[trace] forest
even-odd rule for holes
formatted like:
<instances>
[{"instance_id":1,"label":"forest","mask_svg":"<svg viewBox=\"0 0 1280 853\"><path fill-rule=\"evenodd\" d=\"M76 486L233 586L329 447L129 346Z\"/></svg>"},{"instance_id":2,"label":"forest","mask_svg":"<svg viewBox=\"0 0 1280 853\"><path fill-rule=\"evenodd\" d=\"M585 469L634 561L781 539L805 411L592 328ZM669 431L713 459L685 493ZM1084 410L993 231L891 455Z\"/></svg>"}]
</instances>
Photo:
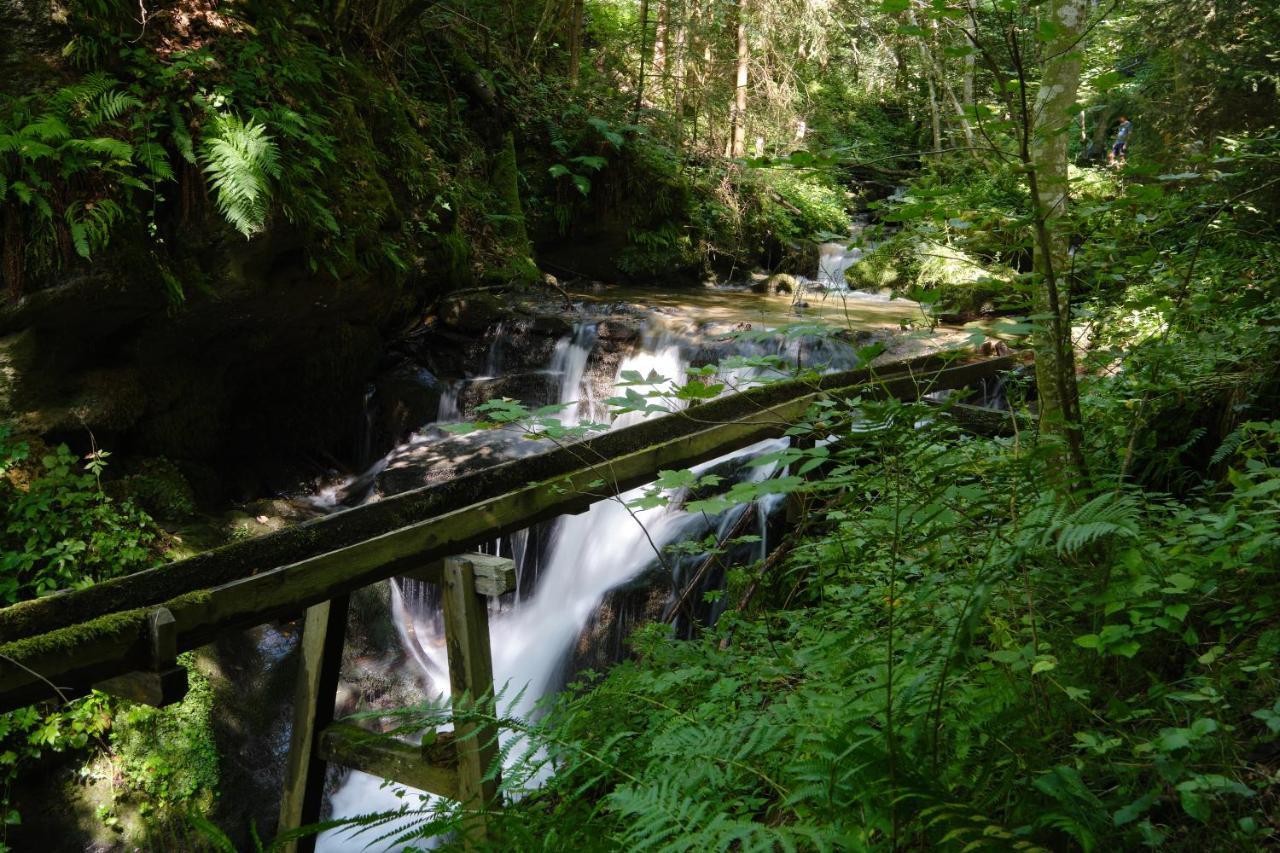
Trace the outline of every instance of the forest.
<instances>
[{"instance_id":1,"label":"forest","mask_svg":"<svg viewBox=\"0 0 1280 853\"><path fill-rule=\"evenodd\" d=\"M799 850L1252 851L1280 845L1280 3L1245 0L0 0L0 851Z\"/></svg>"}]
</instances>

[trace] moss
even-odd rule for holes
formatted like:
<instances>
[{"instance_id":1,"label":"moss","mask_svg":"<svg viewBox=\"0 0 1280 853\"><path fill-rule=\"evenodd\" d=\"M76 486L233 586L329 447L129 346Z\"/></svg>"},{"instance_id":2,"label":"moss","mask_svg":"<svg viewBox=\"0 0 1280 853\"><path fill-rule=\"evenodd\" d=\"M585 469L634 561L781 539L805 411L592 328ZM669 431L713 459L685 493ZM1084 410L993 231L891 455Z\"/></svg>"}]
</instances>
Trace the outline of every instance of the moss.
<instances>
[{"instance_id":1,"label":"moss","mask_svg":"<svg viewBox=\"0 0 1280 853\"><path fill-rule=\"evenodd\" d=\"M163 456L140 460L135 470L109 486L112 492L139 505L155 518L166 520L190 519L196 508L194 493L191 486L177 466Z\"/></svg>"},{"instance_id":2,"label":"moss","mask_svg":"<svg viewBox=\"0 0 1280 853\"><path fill-rule=\"evenodd\" d=\"M499 205L498 213L503 217L500 232L510 241L513 251L526 258L532 254L526 229L519 191L519 177L513 134L508 131L503 138L501 146L494 155L491 180Z\"/></svg>"},{"instance_id":3,"label":"moss","mask_svg":"<svg viewBox=\"0 0 1280 853\"><path fill-rule=\"evenodd\" d=\"M85 646L100 641L112 642L129 637L141 639L147 616L158 604L104 615L82 622L0 645L0 656L18 664L31 664L58 657L65 658L83 655ZM182 595L164 603L173 611L189 607L202 607L212 600L211 590L204 589ZM7 616L35 603L53 600L46 598L18 604L2 610Z\"/></svg>"},{"instance_id":4,"label":"moss","mask_svg":"<svg viewBox=\"0 0 1280 853\"><path fill-rule=\"evenodd\" d=\"M22 664L37 662L45 658L70 655L77 652L83 653L83 647L99 641L112 641L131 634L140 635L149 609L139 608L98 617L88 621L0 645L0 657ZM17 611L24 607L22 603L5 610Z\"/></svg>"},{"instance_id":5,"label":"moss","mask_svg":"<svg viewBox=\"0 0 1280 853\"><path fill-rule=\"evenodd\" d=\"M901 238L887 241L847 270L846 279L852 287L865 290L894 290L932 304L936 311L963 316L975 314L987 308L1000 308L1016 291L1017 274L1010 268L987 263L953 246L936 242Z\"/></svg>"}]
</instances>

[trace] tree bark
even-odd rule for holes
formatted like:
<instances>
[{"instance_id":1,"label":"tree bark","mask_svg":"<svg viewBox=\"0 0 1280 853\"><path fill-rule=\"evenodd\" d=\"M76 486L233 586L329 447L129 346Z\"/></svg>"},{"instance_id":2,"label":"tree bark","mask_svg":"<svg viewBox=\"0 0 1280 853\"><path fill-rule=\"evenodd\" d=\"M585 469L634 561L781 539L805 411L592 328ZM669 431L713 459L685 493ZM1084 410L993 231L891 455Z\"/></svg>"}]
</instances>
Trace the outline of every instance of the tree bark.
<instances>
[{"instance_id":1,"label":"tree bark","mask_svg":"<svg viewBox=\"0 0 1280 853\"><path fill-rule=\"evenodd\" d=\"M684 97L686 81L686 56L689 34L689 22L683 2L677 7L675 20L673 24L672 55L671 59L673 88L672 99L673 110L676 120L678 139L683 143L684 135Z\"/></svg>"},{"instance_id":2,"label":"tree bark","mask_svg":"<svg viewBox=\"0 0 1280 853\"><path fill-rule=\"evenodd\" d=\"M581 54L583 35L584 11L584 0L573 0L570 22L569 49L569 75L571 88L577 89L580 80Z\"/></svg>"},{"instance_id":3,"label":"tree bark","mask_svg":"<svg viewBox=\"0 0 1280 853\"><path fill-rule=\"evenodd\" d=\"M1035 312L1049 319L1033 335L1042 435L1064 439L1066 460L1080 484L1087 477L1071 329L1071 298L1069 240L1065 219L1068 200L1068 134L1080 78L1081 60L1080 43L1087 25L1088 0L1050 0L1044 8L1044 17L1054 25L1054 36L1044 45L1042 77L1033 110L1027 108L1025 86L1021 87L1024 161L1031 167L1027 174L1035 214L1036 244L1034 267L1040 285L1035 290ZM1022 74L1022 61L1015 38L1015 63Z\"/></svg>"},{"instance_id":4,"label":"tree bark","mask_svg":"<svg viewBox=\"0 0 1280 853\"><path fill-rule=\"evenodd\" d=\"M646 78L646 56L648 51L647 42L647 31L649 8L649 0L641 0L639 28L639 69L633 113L632 122L638 121L639 115L643 100Z\"/></svg>"},{"instance_id":5,"label":"tree bark","mask_svg":"<svg viewBox=\"0 0 1280 853\"><path fill-rule=\"evenodd\" d=\"M735 7L736 15L736 35L737 51L736 55L734 97L731 113L731 129L730 156L741 157L745 155L749 47L747 37L746 21L748 0L739 0Z\"/></svg>"}]
</instances>

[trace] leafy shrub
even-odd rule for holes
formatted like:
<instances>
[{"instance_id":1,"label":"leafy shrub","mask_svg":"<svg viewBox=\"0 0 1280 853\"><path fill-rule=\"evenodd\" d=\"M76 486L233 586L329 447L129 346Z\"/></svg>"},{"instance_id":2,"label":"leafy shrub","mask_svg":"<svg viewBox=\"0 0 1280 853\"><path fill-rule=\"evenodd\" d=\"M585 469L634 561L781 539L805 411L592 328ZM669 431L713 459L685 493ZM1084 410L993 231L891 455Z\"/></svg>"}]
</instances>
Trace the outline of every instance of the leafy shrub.
<instances>
[{"instance_id":1,"label":"leafy shrub","mask_svg":"<svg viewBox=\"0 0 1280 853\"><path fill-rule=\"evenodd\" d=\"M983 263L955 246L924 239L915 239L906 234L896 235L873 249L858 263L847 269L846 277L852 288L873 291L887 289L934 306L935 311L968 315L995 308L1006 309L1020 304L1017 275L1011 270Z\"/></svg>"},{"instance_id":2,"label":"leafy shrub","mask_svg":"<svg viewBox=\"0 0 1280 853\"><path fill-rule=\"evenodd\" d=\"M12 440L7 433L0 432L0 597L6 604L70 587L79 587L158 564L159 539L148 516L128 501L117 502L103 492L97 476L106 454L98 453L83 466L64 445L48 451L38 460L29 460L30 445Z\"/></svg>"}]
</instances>

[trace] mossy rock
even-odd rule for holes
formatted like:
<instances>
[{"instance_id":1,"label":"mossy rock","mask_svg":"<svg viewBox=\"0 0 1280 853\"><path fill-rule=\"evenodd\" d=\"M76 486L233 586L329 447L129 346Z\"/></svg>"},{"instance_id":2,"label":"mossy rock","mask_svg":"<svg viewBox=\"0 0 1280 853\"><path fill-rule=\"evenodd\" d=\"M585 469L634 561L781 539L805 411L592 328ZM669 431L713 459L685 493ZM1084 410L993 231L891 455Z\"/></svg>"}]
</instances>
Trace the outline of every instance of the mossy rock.
<instances>
[{"instance_id":1,"label":"mossy rock","mask_svg":"<svg viewBox=\"0 0 1280 853\"><path fill-rule=\"evenodd\" d=\"M764 278L753 278L751 288L753 292L771 295L795 293L799 286L797 277L787 273L776 273Z\"/></svg>"},{"instance_id":2,"label":"mossy rock","mask_svg":"<svg viewBox=\"0 0 1280 853\"><path fill-rule=\"evenodd\" d=\"M939 297L934 304L935 311L959 319L967 319L982 313L989 313L1013 291L1017 275L1012 269L986 264L957 248L943 244L927 242L921 244L918 250L920 261L915 282L922 290L938 292Z\"/></svg>"},{"instance_id":3,"label":"mossy rock","mask_svg":"<svg viewBox=\"0 0 1280 853\"><path fill-rule=\"evenodd\" d=\"M108 484L112 494L131 500L156 518L167 521L184 520L193 516L196 510L196 501L194 491L186 478L174 463L163 457L141 459L120 479Z\"/></svg>"}]
</instances>

